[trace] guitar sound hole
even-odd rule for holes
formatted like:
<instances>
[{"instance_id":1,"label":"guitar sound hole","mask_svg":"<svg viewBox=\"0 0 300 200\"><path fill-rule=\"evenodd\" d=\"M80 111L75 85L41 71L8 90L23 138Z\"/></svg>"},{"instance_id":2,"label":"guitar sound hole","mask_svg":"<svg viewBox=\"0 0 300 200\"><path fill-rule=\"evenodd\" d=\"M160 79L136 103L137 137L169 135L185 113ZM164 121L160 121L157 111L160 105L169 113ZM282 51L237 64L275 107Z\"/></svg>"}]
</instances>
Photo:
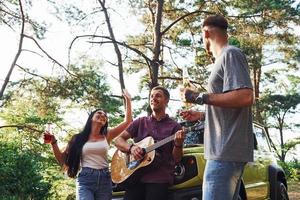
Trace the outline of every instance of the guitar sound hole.
<instances>
[{"instance_id":1,"label":"guitar sound hole","mask_svg":"<svg viewBox=\"0 0 300 200\"><path fill-rule=\"evenodd\" d=\"M151 157L148 157L147 160L149 163L151 161Z\"/></svg>"}]
</instances>

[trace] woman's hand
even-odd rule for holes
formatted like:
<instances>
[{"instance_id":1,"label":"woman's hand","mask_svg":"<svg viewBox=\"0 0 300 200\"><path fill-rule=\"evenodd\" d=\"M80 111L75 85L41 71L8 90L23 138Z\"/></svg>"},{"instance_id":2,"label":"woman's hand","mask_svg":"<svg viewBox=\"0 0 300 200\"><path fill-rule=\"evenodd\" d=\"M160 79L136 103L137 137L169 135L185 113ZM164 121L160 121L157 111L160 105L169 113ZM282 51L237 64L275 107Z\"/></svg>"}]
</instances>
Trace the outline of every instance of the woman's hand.
<instances>
[{"instance_id":1,"label":"woman's hand","mask_svg":"<svg viewBox=\"0 0 300 200\"><path fill-rule=\"evenodd\" d=\"M57 141L54 135L50 133L47 131L45 132L44 133L44 143L48 143L52 144L52 145L56 143Z\"/></svg>"},{"instance_id":2,"label":"woman's hand","mask_svg":"<svg viewBox=\"0 0 300 200\"><path fill-rule=\"evenodd\" d=\"M132 113L131 100L131 96L126 89L123 89L123 93L122 93L124 97L125 101L125 114L124 121L115 127L110 129L108 132L107 137L106 136L108 143L109 143L120 134L125 130L132 121Z\"/></svg>"}]
</instances>

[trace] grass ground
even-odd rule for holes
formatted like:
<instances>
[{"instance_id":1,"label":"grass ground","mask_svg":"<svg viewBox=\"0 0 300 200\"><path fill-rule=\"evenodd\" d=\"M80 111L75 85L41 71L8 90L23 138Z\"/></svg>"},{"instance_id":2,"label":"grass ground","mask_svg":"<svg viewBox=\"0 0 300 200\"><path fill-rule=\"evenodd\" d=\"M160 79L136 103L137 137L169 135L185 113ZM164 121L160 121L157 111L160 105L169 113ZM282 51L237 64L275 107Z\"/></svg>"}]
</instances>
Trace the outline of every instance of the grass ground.
<instances>
[{"instance_id":1,"label":"grass ground","mask_svg":"<svg viewBox=\"0 0 300 200\"><path fill-rule=\"evenodd\" d=\"M288 182L288 189L289 199L292 200L299 200L300 198L300 181L295 181L291 182Z\"/></svg>"}]
</instances>

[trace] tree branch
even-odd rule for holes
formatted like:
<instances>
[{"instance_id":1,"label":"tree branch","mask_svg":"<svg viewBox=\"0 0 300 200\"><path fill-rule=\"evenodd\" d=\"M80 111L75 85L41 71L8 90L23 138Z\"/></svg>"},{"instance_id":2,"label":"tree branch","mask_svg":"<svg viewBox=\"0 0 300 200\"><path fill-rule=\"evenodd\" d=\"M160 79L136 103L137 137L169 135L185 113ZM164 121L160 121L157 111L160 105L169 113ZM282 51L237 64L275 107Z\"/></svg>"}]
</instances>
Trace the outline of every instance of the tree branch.
<instances>
[{"instance_id":1,"label":"tree branch","mask_svg":"<svg viewBox=\"0 0 300 200\"><path fill-rule=\"evenodd\" d=\"M216 14L215 13L207 11L199 10L195 10L197 11L194 11L190 13L188 13L180 17L174 21L161 32L162 36L163 35L170 29L178 22L191 15L192 15L200 13L212 14Z\"/></svg>"},{"instance_id":2,"label":"tree branch","mask_svg":"<svg viewBox=\"0 0 300 200\"><path fill-rule=\"evenodd\" d=\"M26 125L2 125L4 126L0 126L0 130L2 128L13 128L22 129L26 129L40 133L42 133L45 131L43 130L39 130L30 126Z\"/></svg>"},{"instance_id":3,"label":"tree branch","mask_svg":"<svg viewBox=\"0 0 300 200\"><path fill-rule=\"evenodd\" d=\"M10 79L10 77L18 59L21 53L22 49L24 34L23 36L25 25L25 18L23 10L22 2L23 1L19 0L19 3L21 15L22 21L21 25L20 38L17 52L9 70L2 86L0 93L0 99L2 99L5 90L8 83Z\"/></svg>"},{"instance_id":4,"label":"tree branch","mask_svg":"<svg viewBox=\"0 0 300 200\"><path fill-rule=\"evenodd\" d=\"M28 38L34 41L34 42L43 53L51 60L62 68L69 74L73 76L77 77L77 76L69 71L65 66L60 63L46 52L40 45L36 40L36 39L30 36L24 34L24 37Z\"/></svg>"},{"instance_id":5,"label":"tree branch","mask_svg":"<svg viewBox=\"0 0 300 200\"><path fill-rule=\"evenodd\" d=\"M120 84L121 90L125 88L125 84L123 74L123 66L122 55L118 45L115 43L113 43L114 49L117 57L119 77ZM107 8L105 6L105 0L101 1L102 0L98 0L98 1L102 8L104 13L105 19L109 33L110 37L114 40L115 40L115 37L111 23L108 13Z\"/></svg>"},{"instance_id":6,"label":"tree branch","mask_svg":"<svg viewBox=\"0 0 300 200\"><path fill-rule=\"evenodd\" d=\"M38 77L46 81L47 82L53 82L51 80L37 74L31 72L27 69L24 68L19 65L17 65L18 67L26 73L30 74L30 75Z\"/></svg>"},{"instance_id":7,"label":"tree branch","mask_svg":"<svg viewBox=\"0 0 300 200\"><path fill-rule=\"evenodd\" d=\"M150 67L149 63L153 62L152 61L151 59L147 57L144 53L139 50L135 48L130 46L124 42L120 42L113 39L107 36L90 35L88 36L91 37L97 37L109 40L113 43L115 43L124 47L131 50L132 51L143 57L146 61L146 62L148 65L148 67ZM96 43L100 44L103 42L98 42L90 41L90 43Z\"/></svg>"},{"instance_id":8,"label":"tree branch","mask_svg":"<svg viewBox=\"0 0 300 200\"><path fill-rule=\"evenodd\" d=\"M162 79L160 80L166 79L179 81L183 81L183 78L181 77L177 77L163 76L159 76L158 79ZM202 89L204 89L206 88L201 85L203 85L203 81L202 83L200 83L196 81L191 81L190 79L190 83L195 85L199 85Z\"/></svg>"}]
</instances>

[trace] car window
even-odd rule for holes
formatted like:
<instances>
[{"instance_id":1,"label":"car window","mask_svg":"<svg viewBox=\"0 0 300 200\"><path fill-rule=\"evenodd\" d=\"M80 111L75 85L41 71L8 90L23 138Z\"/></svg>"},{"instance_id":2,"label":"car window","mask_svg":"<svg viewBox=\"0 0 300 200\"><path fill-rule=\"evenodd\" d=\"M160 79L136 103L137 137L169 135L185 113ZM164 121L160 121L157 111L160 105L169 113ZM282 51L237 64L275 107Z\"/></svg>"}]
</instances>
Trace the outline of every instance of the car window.
<instances>
[{"instance_id":1,"label":"car window","mask_svg":"<svg viewBox=\"0 0 300 200\"><path fill-rule=\"evenodd\" d=\"M254 125L253 129L255 137L254 143L255 149L257 149L261 151L268 151L266 152L270 151L270 149L266 136L266 135L263 128L262 128L255 126Z\"/></svg>"}]
</instances>

